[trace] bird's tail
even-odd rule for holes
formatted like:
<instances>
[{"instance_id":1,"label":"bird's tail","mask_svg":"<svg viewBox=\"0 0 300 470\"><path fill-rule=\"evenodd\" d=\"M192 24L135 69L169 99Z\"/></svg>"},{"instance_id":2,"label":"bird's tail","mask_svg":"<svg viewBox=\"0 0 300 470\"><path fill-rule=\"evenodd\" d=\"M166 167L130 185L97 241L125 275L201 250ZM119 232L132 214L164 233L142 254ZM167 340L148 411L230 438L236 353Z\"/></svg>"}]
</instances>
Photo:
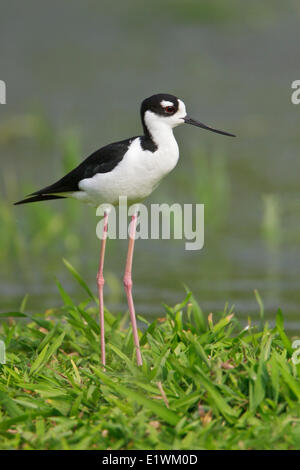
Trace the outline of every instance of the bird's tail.
<instances>
[{"instance_id":1,"label":"bird's tail","mask_svg":"<svg viewBox=\"0 0 300 470\"><path fill-rule=\"evenodd\" d=\"M35 195L37 196L28 197L22 200L15 203L13 204L16 205L24 204L28 203L44 201L48 200L65 198L64 196L50 195Z\"/></svg>"}]
</instances>

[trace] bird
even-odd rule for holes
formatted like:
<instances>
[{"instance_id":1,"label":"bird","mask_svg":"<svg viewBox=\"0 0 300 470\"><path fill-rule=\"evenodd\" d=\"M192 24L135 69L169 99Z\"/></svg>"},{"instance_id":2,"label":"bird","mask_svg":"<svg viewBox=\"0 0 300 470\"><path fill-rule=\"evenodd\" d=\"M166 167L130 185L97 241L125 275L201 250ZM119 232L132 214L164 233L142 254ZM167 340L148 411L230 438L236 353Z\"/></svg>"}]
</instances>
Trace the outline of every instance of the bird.
<instances>
[{"instance_id":1,"label":"bird","mask_svg":"<svg viewBox=\"0 0 300 470\"><path fill-rule=\"evenodd\" d=\"M96 207L105 202L116 206L121 197L126 197L129 203L138 203L147 198L154 190L165 176L175 168L179 158L179 148L173 133L174 128L184 123L227 136L235 137L235 135L206 125L192 118L187 114L184 102L172 94L160 93L150 96L142 101L140 109L140 115L143 131L142 135L133 137L109 144L95 151L75 168L56 182L30 194L26 198L15 203L17 205L56 199L72 198ZM123 281L126 293L131 322L136 355L137 365L141 367L143 363L139 340L134 303L132 292L132 268L137 216L137 210L131 217L127 256ZM99 304L101 359L102 367L106 366L103 289L104 283L104 261L108 226L109 210L104 211L99 267L97 274L97 281Z\"/></svg>"}]
</instances>

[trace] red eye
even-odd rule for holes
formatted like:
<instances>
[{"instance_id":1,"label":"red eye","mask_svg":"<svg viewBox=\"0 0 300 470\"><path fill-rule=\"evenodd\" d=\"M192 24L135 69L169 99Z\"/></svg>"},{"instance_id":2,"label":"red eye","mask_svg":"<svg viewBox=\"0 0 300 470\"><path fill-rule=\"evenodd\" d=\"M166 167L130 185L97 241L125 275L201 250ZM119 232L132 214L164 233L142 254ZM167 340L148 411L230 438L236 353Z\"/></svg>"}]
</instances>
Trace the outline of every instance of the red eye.
<instances>
[{"instance_id":1,"label":"red eye","mask_svg":"<svg viewBox=\"0 0 300 470\"><path fill-rule=\"evenodd\" d=\"M169 113L173 113L175 111L175 107L173 106L167 106L165 109L166 112Z\"/></svg>"}]
</instances>

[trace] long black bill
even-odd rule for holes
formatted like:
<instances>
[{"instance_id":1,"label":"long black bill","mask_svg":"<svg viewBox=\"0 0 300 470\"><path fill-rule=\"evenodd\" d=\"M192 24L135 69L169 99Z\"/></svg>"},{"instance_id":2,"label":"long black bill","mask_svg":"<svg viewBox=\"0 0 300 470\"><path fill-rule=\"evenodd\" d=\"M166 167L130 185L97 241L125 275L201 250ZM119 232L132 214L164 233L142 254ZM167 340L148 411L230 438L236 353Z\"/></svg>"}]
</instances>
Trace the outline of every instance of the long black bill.
<instances>
[{"instance_id":1,"label":"long black bill","mask_svg":"<svg viewBox=\"0 0 300 470\"><path fill-rule=\"evenodd\" d=\"M184 118L184 122L188 124L194 125L194 126L202 128L216 133L228 136L235 137L236 137L235 135L227 132L215 129L206 125L191 118L187 116Z\"/></svg>"}]
</instances>

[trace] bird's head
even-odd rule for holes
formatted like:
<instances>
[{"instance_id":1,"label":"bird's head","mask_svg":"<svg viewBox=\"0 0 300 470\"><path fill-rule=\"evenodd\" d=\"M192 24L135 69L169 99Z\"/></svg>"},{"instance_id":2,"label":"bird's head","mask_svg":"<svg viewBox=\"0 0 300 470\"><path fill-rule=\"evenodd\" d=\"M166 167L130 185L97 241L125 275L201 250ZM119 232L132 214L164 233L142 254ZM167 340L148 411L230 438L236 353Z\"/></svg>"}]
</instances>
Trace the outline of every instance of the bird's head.
<instances>
[{"instance_id":1,"label":"bird's head","mask_svg":"<svg viewBox=\"0 0 300 470\"><path fill-rule=\"evenodd\" d=\"M233 134L223 131L215 129L189 117L187 114L184 102L175 96L168 94L155 94L144 100L141 106L141 117L145 133L148 131L151 133L151 129L155 128L158 126L166 126L173 128L184 123L189 124L217 133L229 136L234 136Z\"/></svg>"}]
</instances>

